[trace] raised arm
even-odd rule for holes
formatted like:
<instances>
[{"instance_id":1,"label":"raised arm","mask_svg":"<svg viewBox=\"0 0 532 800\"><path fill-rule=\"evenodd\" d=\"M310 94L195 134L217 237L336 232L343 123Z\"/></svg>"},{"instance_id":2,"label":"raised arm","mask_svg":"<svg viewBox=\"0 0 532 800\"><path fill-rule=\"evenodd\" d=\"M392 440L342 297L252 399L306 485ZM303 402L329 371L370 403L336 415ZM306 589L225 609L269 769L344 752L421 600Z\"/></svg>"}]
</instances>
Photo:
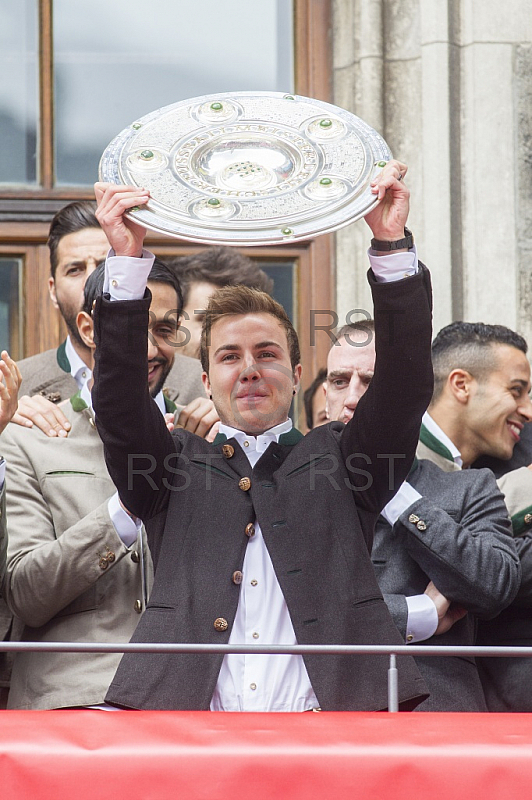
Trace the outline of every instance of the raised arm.
<instances>
[{"instance_id":1,"label":"raised arm","mask_svg":"<svg viewBox=\"0 0 532 800\"><path fill-rule=\"evenodd\" d=\"M368 275L374 302L376 359L374 376L366 393L361 399L354 415L342 433L342 451L348 467L358 507L377 514L386 504L408 474L415 454L422 416L431 398L433 387L431 356L431 323L432 297L429 273L424 266L418 265L415 250L401 245L398 250L370 250L372 265ZM404 239L409 206L409 192L403 180L407 168L398 161L390 161L373 187L381 202L366 217L378 246L386 247L388 242L399 242Z\"/></svg>"},{"instance_id":2,"label":"raised arm","mask_svg":"<svg viewBox=\"0 0 532 800\"><path fill-rule=\"evenodd\" d=\"M169 465L169 461L177 446L149 392L147 345L150 293L144 289L154 257L142 248L146 231L123 216L128 209L146 202L149 195L135 188L100 183L94 186L98 205L96 215L114 251L109 255L121 257L121 281L112 280L104 289L104 297L98 298L94 310L95 365L92 395L97 427L104 444L107 466L124 507L134 515L144 520L149 519L165 506L168 487L169 466L175 468L178 464ZM138 285L140 276L141 292L131 291L131 284Z\"/></svg>"}]
</instances>

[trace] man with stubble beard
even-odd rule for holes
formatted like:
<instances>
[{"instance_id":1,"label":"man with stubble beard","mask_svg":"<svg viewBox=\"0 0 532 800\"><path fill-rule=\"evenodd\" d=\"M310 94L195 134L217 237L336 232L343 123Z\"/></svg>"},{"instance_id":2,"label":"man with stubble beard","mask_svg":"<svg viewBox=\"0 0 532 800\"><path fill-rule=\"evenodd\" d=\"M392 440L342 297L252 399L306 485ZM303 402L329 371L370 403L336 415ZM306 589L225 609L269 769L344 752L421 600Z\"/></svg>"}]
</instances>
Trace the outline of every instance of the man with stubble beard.
<instances>
[{"instance_id":1,"label":"man with stubble beard","mask_svg":"<svg viewBox=\"0 0 532 800\"><path fill-rule=\"evenodd\" d=\"M123 511L105 465L102 444L95 427L90 381L61 407L72 428L67 438L49 438L40 430L11 425L2 438L7 463L9 536L4 592L10 610L25 623L23 638L33 641L129 641L143 610L151 587L152 565L143 530ZM101 704L121 656L112 654L25 653L15 655L8 706L17 709L48 709ZM148 382L151 395L162 414L176 408L161 391L173 363L175 338L182 301L178 280L163 263L156 260L147 281L152 297L148 338ZM102 290L105 269L101 267L91 274L86 283L83 309L77 315L78 333L89 353L89 366L92 370L94 349L92 313L93 303Z\"/></svg>"}]
</instances>

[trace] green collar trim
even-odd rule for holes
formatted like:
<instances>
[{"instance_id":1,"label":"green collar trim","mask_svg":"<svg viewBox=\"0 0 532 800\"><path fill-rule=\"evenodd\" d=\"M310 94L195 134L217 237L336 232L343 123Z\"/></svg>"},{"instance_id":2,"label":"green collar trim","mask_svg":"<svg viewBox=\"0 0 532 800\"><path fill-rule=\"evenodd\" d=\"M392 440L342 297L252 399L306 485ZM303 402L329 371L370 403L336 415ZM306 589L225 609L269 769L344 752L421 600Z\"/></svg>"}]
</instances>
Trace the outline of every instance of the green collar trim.
<instances>
[{"instance_id":1,"label":"green collar trim","mask_svg":"<svg viewBox=\"0 0 532 800\"><path fill-rule=\"evenodd\" d=\"M57 363L62 370L67 373L71 373L71 366L68 357L66 353L66 340L64 340L57 349L56 354Z\"/></svg>"},{"instance_id":2,"label":"green collar trim","mask_svg":"<svg viewBox=\"0 0 532 800\"><path fill-rule=\"evenodd\" d=\"M514 536L520 536L529 531L532 527L532 506L529 506L518 513L512 516L511 519Z\"/></svg>"},{"instance_id":3,"label":"green collar trim","mask_svg":"<svg viewBox=\"0 0 532 800\"><path fill-rule=\"evenodd\" d=\"M70 402L72 407L75 412L80 412L88 408L87 404L85 402L81 397L80 391L79 391L71 397Z\"/></svg>"},{"instance_id":4,"label":"green collar trim","mask_svg":"<svg viewBox=\"0 0 532 800\"><path fill-rule=\"evenodd\" d=\"M449 449L422 424L419 438L422 443L431 450L452 463L455 463L452 454Z\"/></svg>"},{"instance_id":5,"label":"green collar trim","mask_svg":"<svg viewBox=\"0 0 532 800\"><path fill-rule=\"evenodd\" d=\"M175 403L168 397L164 394L163 395L166 412L175 414L177 407Z\"/></svg>"},{"instance_id":6,"label":"green collar trim","mask_svg":"<svg viewBox=\"0 0 532 800\"><path fill-rule=\"evenodd\" d=\"M304 438L302 433L297 428L293 428L286 433L281 434L279 438L279 444L285 446L295 446L300 440ZM218 433L213 442L214 447L227 441L226 435L222 433Z\"/></svg>"},{"instance_id":7,"label":"green collar trim","mask_svg":"<svg viewBox=\"0 0 532 800\"><path fill-rule=\"evenodd\" d=\"M279 438L279 444L286 446L293 446L297 444L300 440L304 438L303 435L297 428L293 427L291 430L286 433L281 434Z\"/></svg>"}]
</instances>

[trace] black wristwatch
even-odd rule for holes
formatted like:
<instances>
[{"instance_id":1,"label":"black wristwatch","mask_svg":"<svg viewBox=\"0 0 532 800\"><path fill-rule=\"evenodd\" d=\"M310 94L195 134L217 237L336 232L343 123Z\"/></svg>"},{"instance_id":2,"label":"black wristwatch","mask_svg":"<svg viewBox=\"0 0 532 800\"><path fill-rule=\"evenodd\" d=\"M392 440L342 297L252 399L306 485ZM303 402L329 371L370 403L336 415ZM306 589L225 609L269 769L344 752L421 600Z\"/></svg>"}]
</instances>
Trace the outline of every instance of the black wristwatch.
<instances>
[{"instance_id":1,"label":"black wristwatch","mask_svg":"<svg viewBox=\"0 0 532 800\"><path fill-rule=\"evenodd\" d=\"M405 226L404 231L405 236L401 239L392 241L385 241L372 238L371 243L371 248L377 251L388 252L404 249L409 249L413 247L414 242L413 233Z\"/></svg>"}]
</instances>

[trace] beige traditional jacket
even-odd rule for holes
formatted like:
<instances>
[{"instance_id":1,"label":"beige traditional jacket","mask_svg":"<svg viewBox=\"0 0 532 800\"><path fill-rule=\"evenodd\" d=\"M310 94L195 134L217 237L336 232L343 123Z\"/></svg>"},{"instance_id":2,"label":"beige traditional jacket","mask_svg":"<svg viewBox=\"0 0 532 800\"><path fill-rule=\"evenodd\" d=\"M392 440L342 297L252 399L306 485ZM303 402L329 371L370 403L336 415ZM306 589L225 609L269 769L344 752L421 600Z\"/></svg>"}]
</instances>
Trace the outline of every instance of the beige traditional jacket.
<instances>
[{"instance_id":1,"label":"beige traditional jacket","mask_svg":"<svg viewBox=\"0 0 532 800\"><path fill-rule=\"evenodd\" d=\"M132 548L126 547L117 534L109 515L108 500L115 490L106 469L102 445L90 411L79 398L72 404L68 401L61 407L73 425L67 438L49 438L36 428L28 429L10 424L2 436L2 445L7 464L7 491L8 543L5 595L10 610L24 622L23 640L38 641L128 642L145 606L151 582L151 563L143 531ZM46 709L97 704L102 702L120 659L120 654L29 653L17 653L13 668L8 707L23 709Z\"/></svg>"}]
</instances>

